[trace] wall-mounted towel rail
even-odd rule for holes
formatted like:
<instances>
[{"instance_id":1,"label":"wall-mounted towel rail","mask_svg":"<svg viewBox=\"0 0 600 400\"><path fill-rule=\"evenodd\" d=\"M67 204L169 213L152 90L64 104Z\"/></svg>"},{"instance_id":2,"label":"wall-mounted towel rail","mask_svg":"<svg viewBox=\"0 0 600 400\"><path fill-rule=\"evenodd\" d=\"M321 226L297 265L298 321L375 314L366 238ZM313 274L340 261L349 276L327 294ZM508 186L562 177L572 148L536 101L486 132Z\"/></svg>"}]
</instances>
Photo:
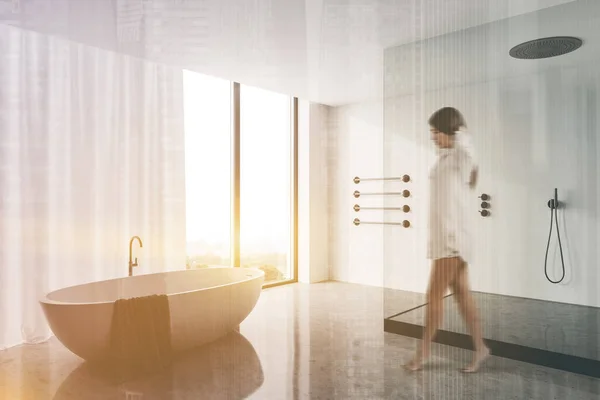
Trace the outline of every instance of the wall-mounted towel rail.
<instances>
[{"instance_id":1,"label":"wall-mounted towel rail","mask_svg":"<svg viewBox=\"0 0 600 400\"><path fill-rule=\"evenodd\" d=\"M401 177L393 177L373 178L361 178L357 176L353 180L356 185L362 181L393 181L400 180L406 183L410 181L410 176L405 174Z\"/></svg>"},{"instance_id":2,"label":"wall-mounted towel rail","mask_svg":"<svg viewBox=\"0 0 600 400\"><path fill-rule=\"evenodd\" d=\"M410 206L406 205L402 207L361 207L360 205L356 204L352 208L357 212L358 212L362 210L382 210L399 211L403 211L407 214L410 210Z\"/></svg>"},{"instance_id":3,"label":"wall-mounted towel rail","mask_svg":"<svg viewBox=\"0 0 600 400\"><path fill-rule=\"evenodd\" d=\"M406 197L404 198L410 197L410 191L408 190L404 190L401 192L382 192L364 193L359 192L361 191L356 191L352 194L355 198L359 198L361 196L385 195L394 195L401 196Z\"/></svg>"},{"instance_id":4,"label":"wall-mounted towel rail","mask_svg":"<svg viewBox=\"0 0 600 400\"><path fill-rule=\"evenodd\" d=\"M355 218L353 222L355 226L364 225L397 225L402 226L406 228L410 227L410 223L407 219L402 222L386 222L366 221L361 221L360 219L356 218Z\"/></svg>"}]
</instances>

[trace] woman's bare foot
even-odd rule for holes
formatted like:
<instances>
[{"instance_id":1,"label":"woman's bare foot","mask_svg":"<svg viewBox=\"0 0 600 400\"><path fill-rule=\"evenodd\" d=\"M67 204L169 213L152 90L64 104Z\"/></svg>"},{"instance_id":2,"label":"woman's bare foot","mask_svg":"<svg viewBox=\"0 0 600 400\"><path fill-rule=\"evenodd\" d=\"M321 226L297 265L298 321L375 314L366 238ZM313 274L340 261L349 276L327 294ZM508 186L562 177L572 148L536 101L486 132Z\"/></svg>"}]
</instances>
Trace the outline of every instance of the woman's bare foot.
<instances>
[{"instance_id":1,"label":"woman's bare foot","mask_svg":"<svg viewBox=\"0 0 600 400\"><path fill-rule=\"evenodd\" d=\"M405 363L404 368L410 371L418 371L422 369L423 369L424 359L423 355L416 354L413 359L406 364Z\"/></svg>"},{"instance_id":2,"label":"woman's bare foot","mask_svg":"<svg viewBox=\"0 0 600 400\"><path fill-rule=\"evenodd\" d=\"M490 352L489 348L484 346L483 348L475 352L472 363L468 366L462 369L463 372L468 373L474 373L478 371L481 364L490 356Z\"/></svg>"}]
</instances>

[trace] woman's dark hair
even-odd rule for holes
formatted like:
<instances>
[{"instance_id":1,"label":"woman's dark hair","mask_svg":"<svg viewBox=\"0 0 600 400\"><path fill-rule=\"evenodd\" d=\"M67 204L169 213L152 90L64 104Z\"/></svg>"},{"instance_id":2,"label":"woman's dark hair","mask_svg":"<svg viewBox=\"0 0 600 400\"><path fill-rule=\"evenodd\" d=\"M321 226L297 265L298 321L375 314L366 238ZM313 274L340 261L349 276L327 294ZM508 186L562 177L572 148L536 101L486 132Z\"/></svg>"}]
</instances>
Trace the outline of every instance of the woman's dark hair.
<instances>
[{"instance_id":1,"label":"woman's dark hair","mask_svg":"<svg viewBox=\"0 0 600 400\"><path fill-rule=\"evenodd\" d=\"M463 116L457 109L450 107L445 107L435 112L429 119L429 125L439 131L448 135L453 135L463 127L466 127L466 123Z\"/></svg>"}]
</instances>

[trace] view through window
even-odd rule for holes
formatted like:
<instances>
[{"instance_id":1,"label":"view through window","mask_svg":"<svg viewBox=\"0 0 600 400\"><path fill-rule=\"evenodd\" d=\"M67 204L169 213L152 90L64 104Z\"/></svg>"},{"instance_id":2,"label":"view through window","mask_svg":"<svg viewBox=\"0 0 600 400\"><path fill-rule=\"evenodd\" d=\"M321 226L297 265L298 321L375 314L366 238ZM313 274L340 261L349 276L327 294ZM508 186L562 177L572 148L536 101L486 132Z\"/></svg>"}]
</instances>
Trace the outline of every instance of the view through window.
<instances>
[{"instance_id":1,"label":"view through window","mask_svg":"<svg viewBox=\"0 0 600 400\"><path fill-rule=\"evenodd\" d=\"M232 170L231 147L231 82L189 71L184 71L184 99L186 200L187 268L199 268L211 266L231 266L231 261L231 175Z\"/></svg>"},{"instance_id":2,"label":"view through window","mask_svg":"<svg viewBox=\"0 0 600 400\"><path fill-rule=\"evenodd\" d=\"M292 258L293 241L292 205L293 196L292 99L288 96L240 84L240 160L233 160L232 101L231 82L189 71L184 71L185 152L186 156L186 201L187 269L232 265L231 252L233 248L231 226L235 217L232 206L232 174L235 163L240 162L240 267L261 268L265 273L265 284L295 279Z\"/></svg>"},{"instance_id":3,"label":"view through window","mask_svg":"<svg viewBox=\"0 0 600 400\"><path fill-rule=\"evenodd\" d=\"M291 177L292 171L292 154L291 97L252 87L241 85L240 97L241 117L241 183L240 258L241 266L260 268L265 270L265 281L278 281L292 279L291 257L292 221L291 215L292 195Z\"/></svg>"}]
</instances>

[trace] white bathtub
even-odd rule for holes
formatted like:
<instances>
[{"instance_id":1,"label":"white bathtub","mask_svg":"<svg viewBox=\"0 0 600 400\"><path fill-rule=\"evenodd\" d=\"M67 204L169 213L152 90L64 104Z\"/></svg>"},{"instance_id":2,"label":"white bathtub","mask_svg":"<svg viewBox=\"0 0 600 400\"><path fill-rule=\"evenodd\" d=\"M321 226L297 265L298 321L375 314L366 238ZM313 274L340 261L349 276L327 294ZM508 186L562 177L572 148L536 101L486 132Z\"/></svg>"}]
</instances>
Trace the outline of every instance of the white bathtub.
<instances>
[{"instance_id":1,"label":"white bathtub","mask_svg":"<svg viewBox=\"0 0 600 400\"><path fill-rule=\"evenodd\" d=\"M109 348L109 339L114 303L117 299L167 293L171 319L171 343L173 351L178 352L190 349L213 341L233 330L247 317L256 304L261 293L264 280L264 272L256 269L218 267L142 275L102 281L69 287L52 292L43 297L40 302L51 329L59 341L72 352L82 358L89 361L101 360Z\"/></svg>"}]
</instances>

